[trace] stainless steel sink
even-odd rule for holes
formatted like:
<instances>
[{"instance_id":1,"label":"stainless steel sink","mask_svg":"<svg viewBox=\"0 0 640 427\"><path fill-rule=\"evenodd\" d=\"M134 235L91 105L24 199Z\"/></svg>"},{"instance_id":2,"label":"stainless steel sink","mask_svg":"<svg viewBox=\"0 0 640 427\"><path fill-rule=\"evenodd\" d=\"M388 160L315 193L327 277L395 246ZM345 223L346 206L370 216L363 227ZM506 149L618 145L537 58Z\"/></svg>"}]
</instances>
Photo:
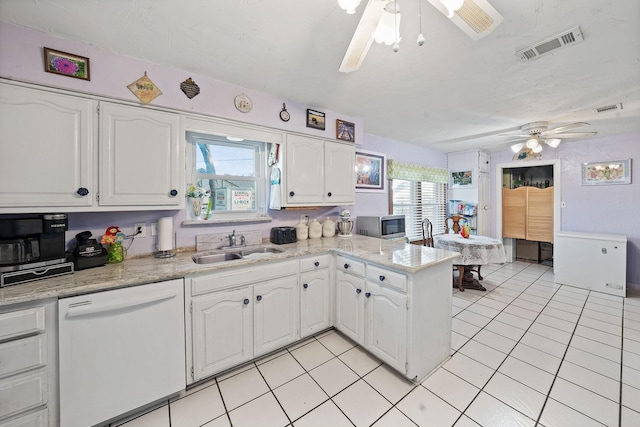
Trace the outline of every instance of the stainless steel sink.
<instances>
[{"instance_id":1,"label":"stainless steel sink","mask_svg":"<svg viewBox=\"0 0 640 427\"><path fill-rule=\"evenodd\" d=\"M195 263L200 264L209 264L240 259L242 258L242 254L235 252L218 252L216 253L206 253L194 255L192 258Z\"/></svg>"},{"instance_id":2,"label":"stainless steel sink","mask_svg":"<svg viewBox=\"0 0 640 427\"><path fill-rule=\"evenodd\" d=\"M284 252L284 249L273 247L259 247L255 248L249 248L236 251L230 251L208 252L194 255L192 258L195 263L200 264L210 264L241 259L248 256L262 254L262 255L275 254Z\"/></svg>"},{"instance_id":3,"label":"stainless steel sink","mask_svg":"<svg viewBox=\"0 0 640 427\"><path fill-rule=\"evenodd\" d=\"M245 249L241 250L240 253L243 257L246 256L254 254L269 254L280 253L284 252L284 249L282 249L274 247L258 247L260 248L255 248Z\"/></svg>"}]
</instances>

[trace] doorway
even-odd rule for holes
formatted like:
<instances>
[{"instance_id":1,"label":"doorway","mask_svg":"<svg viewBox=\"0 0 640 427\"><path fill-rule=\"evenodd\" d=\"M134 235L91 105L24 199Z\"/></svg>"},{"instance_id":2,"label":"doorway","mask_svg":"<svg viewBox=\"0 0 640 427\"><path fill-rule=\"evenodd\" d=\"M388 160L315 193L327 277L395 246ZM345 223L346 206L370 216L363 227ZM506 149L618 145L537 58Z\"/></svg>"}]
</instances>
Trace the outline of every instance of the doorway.
<instances>
[{"instance_id":1,"label":"doorway","mask_svg":"<svg viewBox=\"0 0 640 427\"><path fill-rule=\"evenodd\" d=\"M553 166L554 201L553 199L554 208L553 209L554 237L561 229L561 163L560 159L549 160L523 161L499 164L496 165L495 178L496 188L495 186L496 196L496 238L503 240L506 253L507 262L514 262L516 255L516 239L502 237L502 225L503 221L502 212L502 201L503 175L505 169L524 168L544 166Z\"/></svg>"}]
</instances>

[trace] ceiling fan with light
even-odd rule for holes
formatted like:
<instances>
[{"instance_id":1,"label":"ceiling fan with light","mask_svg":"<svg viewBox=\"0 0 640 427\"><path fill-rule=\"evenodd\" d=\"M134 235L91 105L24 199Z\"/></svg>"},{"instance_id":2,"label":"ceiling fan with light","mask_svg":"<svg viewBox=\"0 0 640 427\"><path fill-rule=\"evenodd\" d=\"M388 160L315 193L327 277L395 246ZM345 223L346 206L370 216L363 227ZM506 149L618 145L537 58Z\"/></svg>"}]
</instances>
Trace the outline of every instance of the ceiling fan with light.
<instances>
[{"instance_id":1,"label":"ceiling fan with light","mask_svg":"<svg viewBox=\"0 0 640 427\"><path fill-rule=\"evenodd\" d=\"M563 139L585 138L596 135L598 132L565 132L589 124L585 122L578 122L549 129L549 122L545 121L539 121L526 124L521 127L522 134L518 135L508 134L499 134L505 136L520 137L514 141L522 140L510 147L516 154L522 150L530 150L534 153L538 153L542 151L542 142L554 148L558 147Z\"/></svg>"},{"instance_id":2,"label":"ceiling fan with light","mask_svg":"<svg viewBox=\"0 0 640 427\"><path fill-rule=\"evenodd\" d=\"M347 73L359 69L373 41L393 46L394 53L399 51L400 35L400 7L397 0L368 0L367 4L338 71ZM503 21L503 17L485 0L428 0L432 5L447 17L473 39L477 40L489 34ZM338 0L339 5L349 14L353 14L362 0ZM418 0L419 5L420 33L417 39L417 45L422 46L425 40L421 26L421 6L422 0Z\"/></svg>"}]
</instances>

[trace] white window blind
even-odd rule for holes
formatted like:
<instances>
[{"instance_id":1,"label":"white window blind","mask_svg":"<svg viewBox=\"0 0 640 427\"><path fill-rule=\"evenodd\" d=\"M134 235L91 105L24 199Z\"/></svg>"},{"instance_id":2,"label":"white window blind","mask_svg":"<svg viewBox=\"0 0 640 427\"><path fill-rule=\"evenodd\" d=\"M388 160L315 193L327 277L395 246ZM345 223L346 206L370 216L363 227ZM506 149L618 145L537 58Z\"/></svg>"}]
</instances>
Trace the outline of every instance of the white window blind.
<instances>
[{"instance_id":1,"label":"white window blind","mask_svg":"<svg viewBox=\"0 0 640 427\"><path fill-rule=\"evenodd\" d=\"M424 181L412 181L400 179L392 179L392 192L393 214L404 214L406 218L406 234L410 241L421 240L422 236L421 222L425 218L429 219L433 225L433 234L440 234L444 232L444 227L446 215L447 198L446 193L447 189L447 185L443 183L430 182Z\"/></svg>"}]
</instances>

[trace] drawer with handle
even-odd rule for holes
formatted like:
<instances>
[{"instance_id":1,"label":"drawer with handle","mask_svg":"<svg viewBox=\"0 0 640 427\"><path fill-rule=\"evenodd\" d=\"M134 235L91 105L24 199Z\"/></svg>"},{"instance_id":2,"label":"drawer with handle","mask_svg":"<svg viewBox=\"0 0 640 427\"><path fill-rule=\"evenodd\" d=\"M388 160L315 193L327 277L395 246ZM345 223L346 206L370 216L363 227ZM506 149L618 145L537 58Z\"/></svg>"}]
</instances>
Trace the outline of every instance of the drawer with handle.
<instances>
[{"instance_id":1,"label":"drawer with handle","mask_svg":"<svg viewBox=\"0 0 640 427\"><path fill-rule=\"evenodd\" d=\"M364 277L365 273L365 264L359 261L339 255L336 258L336 269L353 275L360 276Z\"/></svg>"},{"instance_id":2,"label":"drawer with handle","mask_svg":"<svg viewBox=\"0 0 640 427\"><path fill-rule=\"evenodd\" d=\"M367 280L392 288L405 292L407 291L407 276L402 274L377 267L368 264L367 269Z\"/></svg>"}]
</instances>

